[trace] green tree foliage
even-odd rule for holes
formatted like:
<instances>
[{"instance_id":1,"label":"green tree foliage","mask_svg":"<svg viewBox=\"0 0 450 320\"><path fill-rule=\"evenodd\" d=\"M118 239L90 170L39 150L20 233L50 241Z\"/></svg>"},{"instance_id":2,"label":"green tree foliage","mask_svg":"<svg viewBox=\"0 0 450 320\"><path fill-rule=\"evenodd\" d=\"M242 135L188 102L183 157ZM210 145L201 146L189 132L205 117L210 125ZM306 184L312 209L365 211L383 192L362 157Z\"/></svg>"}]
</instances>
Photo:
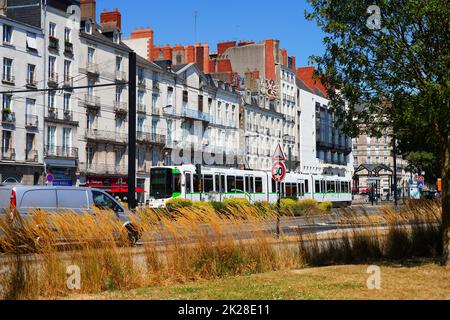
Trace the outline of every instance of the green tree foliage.
<instances>
[{"instance_id":1,"label":"green tree foliage","mask_svg":"<svg viewBox=\"0 0 450 320\"><path fill-rule=\"evenodd\" d=\"M409 151L414 151L414 145L427 144L425 151L436 152L436 157L443 181L442 208L443 219L444 261L450 261L450 102L450 1L446 0L368 0L357 1L343 0L309 0L312 10L305 15L308 19L316 21L325 33L324 43L326 50L322 57L313 57L313 61L318 65L318 73L327 86L331 106L344 122L345 129L355 136L362 128L377 136L383 128L389 128ZM372 28L373 11L368 12L368 8L375 3L380 8L381 29Z\"/></svg>"}]
</instances>

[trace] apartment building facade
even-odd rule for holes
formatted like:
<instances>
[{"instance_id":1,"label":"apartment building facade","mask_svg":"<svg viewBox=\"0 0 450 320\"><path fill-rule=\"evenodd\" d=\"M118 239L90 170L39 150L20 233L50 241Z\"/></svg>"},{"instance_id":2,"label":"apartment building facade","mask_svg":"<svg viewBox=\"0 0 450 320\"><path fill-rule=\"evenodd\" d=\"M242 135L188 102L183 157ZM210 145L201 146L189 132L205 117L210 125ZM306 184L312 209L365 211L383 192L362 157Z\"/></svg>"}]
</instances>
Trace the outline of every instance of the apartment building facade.
<instances>
[{"instance_id":1,"label":"apartment building facade","mask_svg":"<svg viewBox=\"0 0 450 320\"><path fill-rule=\"evenodd\" d=\"M300 74L301 77L297 77L296 84L298 92L300 117L298 130L300 154L300 166L299 171L306 174L317 175L335 175L349 179L353 176L352 151L352 146L351 139L341 131L336 123L335 116L328 106L329 102L321 85L313 79L312 73L308 75Z\"/></svg>"},{"instance_id":2,"label":"apartment building facade","mask_svg":"<svg viewBox=\"0 0 450 320\"><path fill-rule=\"evenodd\" d=\"M381 194L393 194L394 174L394 164L392 138L388 131L384 131L380 137L373 137L363 134L353 139L353 149L352 154L355 173L354 180L354 192L358 193L372 188L373 180L369 181L378 175L377 187ZM398 187L403 189L407 188L410 179L415 179L416 175L405 171L409 164L399 154L397 157L397 183Z\"/></svg>"},{"instance_id":3,"label":"apartment building facade","mask_svg":"<svg viewBox=\"0 0 450 320\"><path fill-rule=\"evenodd\" d=\"M0 122L1 135L0 182L12 182L28 184L41 184L43 180L44 166L43 141L44 137L43 98L38 94L30 95L26 93L5 93L1 95L2 103ZM44 36L42 31L37 27L0 15L0 25L2 37L0 48L0 57L2 65L2 76L0 86L0 91L10 91L32 89L41 89L45 86L43 82L44 76L43 60L44 50Z\"/></svg>"},{"instance_id":4,"label":"apartment building facade","mask_svg":"<svg viewBox=\"0 0 450 320\"><path fill-rule=\"evenodd\" d=\"M79 90L80 122L80 128L78 137L80 161L77 174L78 185L102 188L107 189L127 185L128 141L128 118L129 114L128 97L128 57L131 50L121 42L121 36L120 13L116 12L116 19L105 22L103 12L100 16L100 24L96 20L96 13L95 2L83 2L81 11L79 64L80 86L89 86L88 89ZM110 85L105 87L92 87L101 85Z\"/></svg>"}]
</instances>

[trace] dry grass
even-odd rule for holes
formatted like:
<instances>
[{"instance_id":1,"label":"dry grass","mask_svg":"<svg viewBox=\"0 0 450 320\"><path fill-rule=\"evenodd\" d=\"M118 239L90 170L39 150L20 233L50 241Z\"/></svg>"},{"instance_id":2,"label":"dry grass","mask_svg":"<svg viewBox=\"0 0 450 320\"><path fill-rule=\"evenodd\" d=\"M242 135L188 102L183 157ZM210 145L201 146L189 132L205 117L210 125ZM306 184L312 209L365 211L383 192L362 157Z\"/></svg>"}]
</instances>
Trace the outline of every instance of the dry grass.
<instances>
[{"instance_id":1,"label":"dry grass","mask_svg":"<svg viewBox=\"0 0 450 320\"><path fill-rule=\"evenodd\" d=\"M88 295L84 294L71 296L70 299L115 299L162 300L280 300L327 300L350 299L354 300L367 299L401 300L408 299L435 299L450 300L449 284L450 280L450 269L440 267L431 261L423 261L418 263L412 262L405 264L381 264L381 290L369 290L366 284L368 276L367 271L367 265L348 265L278 271L246 276L235 276L212 280L203 280L181 284L162 285L126 291L107 292L96 295Z\"/></svg>"},{"instance_id":2,"label":"dry grass","mask_svg":"<svg viewBox=\"0 0 450 320\"><path fill-rule=\"evenodd\" d=\"M7 254L0 258L9 271L0 278L1 296L8 299L26 299L42 297L65 297L72 293L66 286L66 266L77 265L81 271L81 294L94 294L107 291L124 291L143 287L180 284L192 281L215 280L232 276L242 276L273 271L297 269L309 265L326 265L340 263L359 263L416 256L434 256L439 254L440 230L434 223L439 223L440 211L438 204L429 203L418 206L407 206L399 213L385 207L376 220L370 215L362 216L350 211L342 217L342 222L354 227L351 231L341 230L336 240L336 235L300 235L276 240L273 234L261 230L261 225L274 221L275 213L269 210L262 216L259 207L236 203L226 207L226 214L218 213L212 206L202 205L178 209L174 212L146 210L139 211L133 222L143 233L143 246L138 249L128 246L128 234L112 212L96 211L94 215L78 215L72 212L58 214L40 211L36 212L27 220L17 220L14 225L0 220L0 228L4 234L0 242ZM387 229L381 232L377 229L357 229L361 224L370 225L379 222L385 223ZM406 229L403 223L420 223ZM294 240L300 245L292 245Z\"/></svg>"}]
</instances>

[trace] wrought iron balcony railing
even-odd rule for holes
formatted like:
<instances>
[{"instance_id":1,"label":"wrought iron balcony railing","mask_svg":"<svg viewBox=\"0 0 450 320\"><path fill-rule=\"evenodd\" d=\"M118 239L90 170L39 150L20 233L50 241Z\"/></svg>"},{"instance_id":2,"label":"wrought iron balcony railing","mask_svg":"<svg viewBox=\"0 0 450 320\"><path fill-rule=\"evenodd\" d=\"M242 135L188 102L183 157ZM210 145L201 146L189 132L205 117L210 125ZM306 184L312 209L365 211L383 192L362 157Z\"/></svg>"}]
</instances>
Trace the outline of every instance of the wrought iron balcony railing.
<instances>
[{"instance_id":1,"label":"wrought iron balcony railing","mask_svg":"<svg viewBox=\"0 0 450 320\"><path fill-rule=\"evenodd\" d=\"M13 161L14 161L16 156L15 149L13 148L2 148L1 150L2 160Z\"/></svg>"},{"instance_id":2,"label":"wrought iron balcony railing","mask_svg":"<svg viewBox=\"0 0 450 320\"><path fill-rule=\"evenodd\" d=\"M67 158L74 159L78 158L78 148L74 148L70 147L62 146L47 145L44 149L44 156L47 158Z\"/></svg>"}]
</instances>

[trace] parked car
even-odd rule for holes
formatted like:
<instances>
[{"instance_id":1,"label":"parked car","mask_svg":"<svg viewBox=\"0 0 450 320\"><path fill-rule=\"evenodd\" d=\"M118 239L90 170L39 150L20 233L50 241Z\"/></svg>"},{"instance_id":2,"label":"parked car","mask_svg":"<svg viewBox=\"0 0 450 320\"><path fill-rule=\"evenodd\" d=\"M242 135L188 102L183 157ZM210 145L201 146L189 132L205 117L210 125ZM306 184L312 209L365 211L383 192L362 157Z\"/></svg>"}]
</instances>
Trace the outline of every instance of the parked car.
<instances>
[{"instance_id":1,"label":"parked car","mask_svg":"<svg viewBox=\"0 0 450 320\"><path fill-rule=\"evenodd\" d=\"M30 212L39 209L47 210L51 212L61 212L68 211L80 214L84 213L93 214L93 207L106 210L112 210L128 232L130 243L134 245L139 240L141 235L136 226L133 225L131 218L133 213L124 207L111 196L107 193L99 189L76 187L55 187L29 186L10 184L12 185L0 185L0 219L4 219L6 214L12 223L14 219L14 211L9 208L15 208L17 213L24 219L28 218Z\"/></svg>"}]
</instances>

